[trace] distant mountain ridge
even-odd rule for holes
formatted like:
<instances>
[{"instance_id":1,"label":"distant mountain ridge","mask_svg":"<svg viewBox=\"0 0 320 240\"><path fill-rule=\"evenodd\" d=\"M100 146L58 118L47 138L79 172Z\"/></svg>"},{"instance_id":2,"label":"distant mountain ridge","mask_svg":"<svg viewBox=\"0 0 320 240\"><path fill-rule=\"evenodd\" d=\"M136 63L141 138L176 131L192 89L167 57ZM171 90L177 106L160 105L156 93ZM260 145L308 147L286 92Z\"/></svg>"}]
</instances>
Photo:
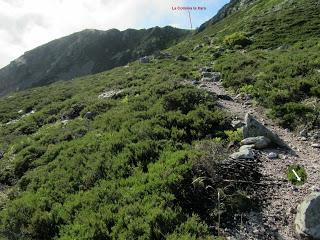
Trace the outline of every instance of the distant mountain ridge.
<instances>
[{"instance_id":1,"label":"distant mountain ridge","mask_svg":"<svg viewBox=\"0 0 320 240\"><path fill-rule=\"evenodd\" d=\"M0 70L0 96L16 91L38 86L46 85L59 80L68 80L73 78L96 73L111 69L118 66L124 65L142 56L151 54L156 51L164 49L189 34L189 30L184 30L171 27L154 27L154 28L138 30L130 29L123 31L112 29L107 31L91 30L86 30L55 40L29 51Z\"/></svg>"}]
</instances>

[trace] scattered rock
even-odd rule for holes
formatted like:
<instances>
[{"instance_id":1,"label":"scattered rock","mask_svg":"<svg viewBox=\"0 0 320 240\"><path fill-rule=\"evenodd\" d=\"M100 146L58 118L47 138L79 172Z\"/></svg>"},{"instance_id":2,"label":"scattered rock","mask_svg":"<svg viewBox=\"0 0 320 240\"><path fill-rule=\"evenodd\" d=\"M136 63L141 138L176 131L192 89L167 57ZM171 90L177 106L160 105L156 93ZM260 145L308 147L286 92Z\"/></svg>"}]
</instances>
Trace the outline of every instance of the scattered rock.
<instances>
[{"instance_id":1,"label":"scattered rock","mask_svg":"<svg viewBox=\"0 0 320 240\"><path fill-rule=\"evenodd\" d=\"M270 152L269 154L268 152L268 158L271 159L277 159L278 158L278 154L274 152Z\"/></svg>"},{"instance_id":2,"label":"scattered rock","mask_svg":"<svg viewBox=\"0 0 320 240\"><path fill-rule=\"evenodd\" d=\"M145 64L150 62L151 58L150 60L150 57L146 56L141 58L140 57L139 61L141 64Z\"/></svg>"},{"instance_id":3,"label":"scattered rock","mask_svg":"<svg viewBox=\"0 0 320 240\"><path fill-rule=\"evenodd\" d=\"M98 98L110 98L119 94L124 91L122 90L111 90L106 92L105 92L99 95Z\"/></svg>"},{"instance_id":4,"label":"scattered rock","mask_svg":"<svg viewBox=\"0 0 320 240\"><path fill-rule=\"evenodd\" d=\"M295 221L296 232L300 235L306 237L308 237L314 239L320 239L320 193L313 193L308 196L305 199L299 206L297 210L297 213Z\"/></svg>"},{"instance_id":5,"label":"scattered rock","mask_svg":"<svg viewBox=\"0 0 320 240\"><path fill-rule=\"evenodd\" d=\"M36 111L35 110L31 110L31 111L21 116L21 118L24 118L29 116L30 115L34 114Z\"/></svg>"},{"instance_id":6,"label":"scattered rock","mask_svg":"<svg viewBox=\"0 0 320 240\"><path fill-rule=\"evenodd\" d=\"M213 73L211 72L202 72L202 76L205 78L212 78L213 77Z\"/></svg>"},{"instance_id":7,"label":"scattered rock","mask_svg":"<svg viewBox=\"0 0 320 240\"><path fill-rule=\"evenodd\" d=\"M240 128L245 125L244 124L242 121L238 120L233 120L231 123L232 127L235 128Z\"/></svg>"},{"instance_id":8,"label":"scattered rock","mask_svg":"<svg viewBox=\"0 0 320 240\"><path fill-rule=\"evenodd\" d=\"M84 118L92 120L95 116L96 115L92 112L88 112L84 114Z\"/></svg>"},{"instance_id":9,"label":"scattered rock","mask_svg":"<svg viewBox=\"0 0 320 240\"><path fill-rule=\"evenodd\" d=\"M6 125L9 125L17 123L19 120L17 119L13 120L12 120L6 123Z\"/></svg>"},{"instance_id":10,"label":"scattered rock","mask_svg":"<svg viewBox=\"0 0 320 240\"><path fill-rule=\"evenodd\" d=\"M316 148L320 148L320 144L319 143L315 143L311 145L311 147Z\"/></svg>"},{"instance_id":11,"label":"scattered rock","mask_svg":"<svg viewBox=\"0 0 320 240\"><path fill-rule=\"evenodd\" d=\"M299 135L302 137L307 137L308 136L308 132L307 129L303 129L303 130L299 132Z\"/></svg>"},{"instance_id":12,"label":"scattered rock","mask_svg":"<svg viewBox=\"0 0 320 240\"><path fill-rule=\"evenodd\" d=\"M193 51L196 51L202 48L203 46L204 45L197 44L193 49Z\"/></svg>"},{"instance_id":13,"label":"scattered rock","mask_svg":"<svg viewBox=\"0 0 320 240\"><path fill-rule=\"evenodd\" d=\"M226 94L221 94L217 95L218 99L220 99L228 101L233 101L233 98Z\"/></svg>"},{"instance_id":14,"label":"scattered rock","mask_svg":"<svg viewBox=\"0 0 320 240\"><path fill-rule=\"evenodd\" d=\"M253 149L254 145L243 145L245 146L241 146L238 152L236 152L229 156L233 159L247 159L251 160L254 159L255 155L254 151Z\"/></svg>"},{"instance_id":15,"label":"scattered rock","mask_svg":"<svg viewBox=\"0 0 320 240\"><path fill-rule=\"evenodd\" d=\"M272 141L268 138L263 136L259 136L257 137L252 137L246 138L241 141L241 145L253 145L255 149L263 149L269 146L271 142Z\"/></svg>"},{"instance_id":16,"label":"scattered rock","mask_svg":"<svg viewBox=\"0 0 320 240\"><path fill-rule=\"evenodd\" d=\"M203 72L213 72L213 69L210 67L204 67L200 68L200 70L201 74Z\"/></svg>"},{"instance_id":17,"label":"scattered rock","mask_svg":"<svg viewBox=\"0 0 320 240\"><path fill-rule=\"evenodd\" d=\"M217 49L214 53L213 51L212 58L215 59L216 59L222 56L223 55L225 50L221 48L219 49Z\"/></svg>"},{"instance_id":18,"label":"scattered rock","mask_svg":"<svg viewBox=\"0 0 320 240\"><path fill-rule=\"evenodd\" d=\"M24 112L23 110L19 110L18 113L20 114Z\"/></svg>"},{"instance_id":19,"label":"scattered rock","mask_svg":"<svg viewBox=\"0 0 320 240\"><path fill-rule=\"evenodd\" d=\"M276 49L279 50L288 50L290 47L290 45L286 44L282 45L281 45Z\"/></svg>"},{"instance_id":20,"label":"scattered rock","mask_svg":"<svg viewBox=\"0 0 320 240\"><path fill-rule=\"evenodd\" d=\"M203 76L202 81L204 81L217 82L221 80L221 73L219 72L206 72L202 74L204 75Z\"/></svg>"},{"instance_id":21,"label":"scattered rock","mask_svg":"<svg viewBox=\"0 0 320 240\"><path fill-rule=\"evenodd\" d=\"M172 58L172 54L171 54L167 52L161 51L162 52L158 52L154 54L154 57L157 59L168 59Z\"/></svg>"},{"instance_id":22,"label":"scattered rock","mask_svg":"<svg viewBox=\"0 0 320 240\"><path fill-rule=\"evenodd\" d=\"M74 119L79 116L81 111L83 110L85 106L82 104L76 104L74 105L69 109L67 111L63 112L60 118L62 119L60 120L67 120Z\"/></svg>"},{"instance_id":23,"label":"scattered rock","mask_svg":"<svg viewBox=\"0 0 320 240\"><path fill-rule=\"evenodd\" d=\"M187 61L189 58L183 55L180 55L176 57L176 61Z\"/></svg>"},{"instance_id":24,"label":"scattered rock","mask_svg":"<svg viewBox=\"0 0 320 240\"><path fill-rule=\"evenodd\" d=\"M287 149L287 145L280 139L278 135L274 133L263 125L264 124L259 123L255 118L248 113L247 113L245 117L245 125L243 128L243 134L244 138L254 137L263 136L271 140L271 143L282 147L286 147Z\"/></svg>"}]
</instances>

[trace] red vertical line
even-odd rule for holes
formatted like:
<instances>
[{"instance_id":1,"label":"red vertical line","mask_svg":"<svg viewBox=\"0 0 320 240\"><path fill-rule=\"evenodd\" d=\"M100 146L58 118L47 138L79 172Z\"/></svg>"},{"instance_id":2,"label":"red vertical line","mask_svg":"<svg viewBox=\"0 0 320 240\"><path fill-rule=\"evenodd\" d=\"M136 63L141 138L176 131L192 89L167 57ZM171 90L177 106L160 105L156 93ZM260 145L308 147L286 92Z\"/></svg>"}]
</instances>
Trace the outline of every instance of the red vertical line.
<instances>
[{"instance_id":1,"label":"red vertical line","mask_svg":"<svg viewBox=\"0 0 320 240\"><path fill-rule=\"evenodd\" d=\"M189 18L191 29L192 30L193 29L191 17L190 10L188 10Z\"/></svg>"}]
</instances>

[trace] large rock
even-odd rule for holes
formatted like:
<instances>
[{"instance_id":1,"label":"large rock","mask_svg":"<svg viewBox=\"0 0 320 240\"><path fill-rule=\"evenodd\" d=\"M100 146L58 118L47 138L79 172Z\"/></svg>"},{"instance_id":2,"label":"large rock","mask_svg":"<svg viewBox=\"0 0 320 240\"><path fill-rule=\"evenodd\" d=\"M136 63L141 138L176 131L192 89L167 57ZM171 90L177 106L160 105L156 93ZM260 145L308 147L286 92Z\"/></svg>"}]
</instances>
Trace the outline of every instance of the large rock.
<instances>
[{"instance_id":1,"label":"large rock","mask_svg":"<svg viewBox=\"0 0 320 240\"><path fill-rule=\"evenodd\" d=\"M247 113L245 117L245 125L243 128L243 137L246 138L262 136L266 137L271 140L271 143L283 147L288 147L279 137L278 135L274 133L259 122L252 116L248 113Z\"/></svg>"},{"instance_id":2,"label":"large rock","mask_svg":"<svg viewBox=\"0 0 320 240\"><path fill-rule=\"evenodd\" d=\"M295 221L296 232L300 235L306 237L308 237L315 240L320 240L320 193L313 193L307 197L299 206L297 210L297 213Z\"/></svg>"},{"instance_id":3,"label":"large rock","mask_svg":"<svg viewBox=\"0 0 320 240\"><path fill-rule=\"evenodd\" d=\"M253 149L254 145L243 145L245 146L241 146L238 152L236 152L229 156L233 159L245 159L250 160L254 159L255 155L254 151Z\"/></svg>"},{"instance_id":4,"label":"large rock","mask_svg":"<svg viewBox=\"0 0 320 240\"><path fill-rule=\"evenodd\" d=\"M241 141L241 145L254 145L254 148L257 149L262 149L266 148L270 145L271 141L269 138L263 136L260 136L256 137L252 137L246 138Z\"/></svg>"}]
</instances>

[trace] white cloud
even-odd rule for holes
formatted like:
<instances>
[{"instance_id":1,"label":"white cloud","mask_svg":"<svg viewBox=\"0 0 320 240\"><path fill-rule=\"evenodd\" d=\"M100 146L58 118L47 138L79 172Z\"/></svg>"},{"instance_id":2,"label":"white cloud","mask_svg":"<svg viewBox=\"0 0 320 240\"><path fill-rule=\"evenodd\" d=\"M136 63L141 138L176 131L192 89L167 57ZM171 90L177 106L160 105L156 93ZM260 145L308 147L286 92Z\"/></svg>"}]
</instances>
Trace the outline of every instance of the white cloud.
<instances>
[{"instance_id":1,"label":"white cloud","mask_svg":"<svg viewBox=\"0 0 320 240\"><path fill-rule=\"evenodd\" d=\"M6 65L11 61L21 55L26 51L57 38L85 29L90 28L105 30L112 28L117 28L121 30L129 28L140 28L155 23L160 25L167 23L174 22L176 26L185 27L185 17L181 14L173 13L170 7L174 4L179 5L189 4L191 0L91 0L0 0L0 68Z\"/></svg>"}]
</instances>

